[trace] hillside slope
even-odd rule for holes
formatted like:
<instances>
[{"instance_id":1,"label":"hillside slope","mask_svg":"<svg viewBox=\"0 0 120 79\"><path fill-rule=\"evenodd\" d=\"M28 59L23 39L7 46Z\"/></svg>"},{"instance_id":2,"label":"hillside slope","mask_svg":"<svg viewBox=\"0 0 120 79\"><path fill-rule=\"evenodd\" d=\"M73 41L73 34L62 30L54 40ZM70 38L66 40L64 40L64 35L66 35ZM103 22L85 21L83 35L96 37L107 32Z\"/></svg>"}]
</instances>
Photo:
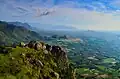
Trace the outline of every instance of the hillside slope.
<instances>
[{"instance_id":1,"label":"hillside slope","mask_svg":"<svg viewBox=\"0 0 120 79\"><path fill-rule=\"evenodd\" d=\"M32 40L39 40L43 38L37 33L26 28L17 26L10 24L9 24L6 22L4 22L0 21L0 36L1 40L0 38L0 44L9 44L18 42L22 41L26 42Z\"/></svg>"},{"instance_id":2,"label":"hillside slope","mask_svg":"<svg viewBox=\"0 0 120 79\"><path fill-rule=\"evenodd\" d=\"M14 48L10 47L1 47L0 50L0 79L75 79L73 74L73 70L70 68L68 63L67 56L66 52L60 47L58 46L51 46L42 42L31 41L30 43L26 44L26 45L22 43L18 46Z\"/></svg>"}]
</instances>

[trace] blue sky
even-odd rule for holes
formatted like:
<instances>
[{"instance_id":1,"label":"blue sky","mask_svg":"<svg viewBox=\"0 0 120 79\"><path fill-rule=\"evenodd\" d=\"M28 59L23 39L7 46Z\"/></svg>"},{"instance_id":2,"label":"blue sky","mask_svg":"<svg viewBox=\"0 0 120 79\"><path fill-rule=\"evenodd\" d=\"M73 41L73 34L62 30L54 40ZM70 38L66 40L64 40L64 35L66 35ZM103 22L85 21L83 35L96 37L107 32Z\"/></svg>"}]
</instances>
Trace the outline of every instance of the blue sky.
<instances>
[{"instance_id":1,"label":"blue sky","mask_svg":"<svg viewBox=\"0 0 120 79\"><path fill-rule=\"evenodd\" d=\"M56 25L56 27L62 25L71 27L75 27L79 29L83 29L102 30L120 30L120 0L0 0L0 20L9 21L14 21L27 22L31 24L36 23L54 25Z\"/></svg>"}]
</instances>

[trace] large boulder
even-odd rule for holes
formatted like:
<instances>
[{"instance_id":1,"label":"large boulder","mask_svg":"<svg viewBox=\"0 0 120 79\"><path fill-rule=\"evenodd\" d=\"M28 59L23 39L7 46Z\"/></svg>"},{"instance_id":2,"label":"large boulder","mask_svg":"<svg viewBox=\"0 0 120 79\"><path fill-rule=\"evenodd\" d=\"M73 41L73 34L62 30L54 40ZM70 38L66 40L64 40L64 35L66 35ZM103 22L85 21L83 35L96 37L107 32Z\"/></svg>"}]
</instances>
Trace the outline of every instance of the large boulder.
<instances>
[{"instance_id":1,"label":"large boulder","mask_svg":"<svg viewBox=\"0 0 120 79\"><path fill-rule=\"evenodd\" d=\"M27 46L30 48L34 48L35 50L39 50L43 48L43 46L41 42L35 41L30 41Z\"/></svg>"},{"instance_id":2,"label":"large boulder","mask_svg":"<svg viewBox=\"0 0 120 79\"><path fill-rule=\"evenodd\" d=\"M42 49L45 50L46 48L46 46L44 42L40 42L42 46Z\"/></svg>"},{"instance_id":3,"label":"large boulder","mask_svg":"<svg viewBox=\"0 0 120 79\"><path fill-rule=\"evenodd\" d=\"M36 43L34 48L35 50L39 50L42 49L42 44L40 43Z\"/></svg>"},{"instance_id":4,"label":"large boulder","mask_svg":"<svg viewBox=\"0 0 120 79\"><path fill-rule=\"evenodd\" d=\"M42 51L45 53L43 54L47 54L50 53L46 50Z\"/></svg>"},{"instance_id":5,"label":"large boulder","mask_svg":"<svg viewBox=\"0 0 120 79\"><path fill-rule=\"evenodd\" d=\"M34 48L36 43L36 41L30 41L27 46L30 48Z\"/></svg>"},{"instance_id":6,"label":"large boulder","mask_svg":"<svg viewBox=\"0 0 120 79\"><path fill-rule=\"evenodd\" d=\"M51 53L57 57L59 58L60 57L67 59L67 53L62 47L58 46L52 46L52 48Z\"/></svg>"},{"instance_id":7,"label":"large boulder","mask_svg":"<svg viewBox=\"0 0 120 79\"><path fill-rule=\"evenodd\" d=\"M47 51L51 51L52 50L52 46L48 44L46 44L46 49Z\"/></svg>"}]
</instances>

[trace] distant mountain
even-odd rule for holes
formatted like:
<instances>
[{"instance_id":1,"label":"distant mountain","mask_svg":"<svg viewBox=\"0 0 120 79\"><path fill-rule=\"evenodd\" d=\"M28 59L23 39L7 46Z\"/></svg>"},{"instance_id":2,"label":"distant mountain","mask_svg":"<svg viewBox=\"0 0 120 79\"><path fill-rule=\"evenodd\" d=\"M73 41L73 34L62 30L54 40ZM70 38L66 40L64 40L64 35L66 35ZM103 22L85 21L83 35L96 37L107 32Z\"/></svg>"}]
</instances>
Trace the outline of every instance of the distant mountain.
<instances>
[{"instance_id":1,"label":"distant mountain","mask_svg":"<svg viewBox=\"0 0 120 79\"><path fill-rule=\"evenodd\" d=\"M118 40L119 39L117 35L117 34L109 32L101 31L85 30L75 30L73 31L61 31L59 32L58 30L57 34L59 34L60 32L60 34L73 36L79 38L85 38L83 37L87 38L92 37L103 39L109 41Z\"/></svg>"},{"instance_id":2,"label":"distant mountain","mask_svg":"<svg viewBox=\"0 0 120 79\"><path fill-rule=\"evenodd\" d=\"M24 27L18 26L11 24L10 24L6 22L0 21L0 44L10 44L16 42L24 41L24 42L28 41L26 42L33 40L39 40L43 38L39 35L39 34Z\"/></svg>"},{"instance_id":3,"label":"distant mountain","mask_svg":"<svg viewBox=\"0 0 120 79\"><path fill-rule=\"evenodd\" d=\"M24 27L28 29L31 29L31 27L28 23L16 22L18 21L14 22L8 22L8 24L12 24L16 26L19 26Z\"/></svg>"},{"instance_id":4,"label":"distant mountain","mask_svg":"<svg viewBox=\"0 0 120 79\"><path fill-rule=\"evenodd\" d=\"M76 30L76 28L74 27L61 25L55 25L45 24L35 23L31 23L31 25L35 27L39 30L45 30L50 31L59 30L57 31L63 30L67 31L68 30Z\"/></svg>"}]
</instances>

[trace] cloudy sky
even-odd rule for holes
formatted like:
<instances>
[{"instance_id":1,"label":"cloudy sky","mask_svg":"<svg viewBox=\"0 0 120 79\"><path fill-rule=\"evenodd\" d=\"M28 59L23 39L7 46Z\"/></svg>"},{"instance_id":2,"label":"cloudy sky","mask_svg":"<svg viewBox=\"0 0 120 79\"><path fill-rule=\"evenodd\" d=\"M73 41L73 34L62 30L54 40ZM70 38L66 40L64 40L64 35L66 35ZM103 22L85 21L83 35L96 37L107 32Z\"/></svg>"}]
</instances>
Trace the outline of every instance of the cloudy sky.
<instances>
[{"instance_id":1,"label":"cloudy sky","mask_svg":"<svg viewBox=\"0 0 120 79\"><path fill-rule=\"evenodd\" d=\"M0 20L9 21L18 21L22 22L35 23L55 25L57 26L62 25L66 26L75 27L79 29L84 29L101 30L120 30L120 0L0 0Z\"/></svg>"}]
</instances>

